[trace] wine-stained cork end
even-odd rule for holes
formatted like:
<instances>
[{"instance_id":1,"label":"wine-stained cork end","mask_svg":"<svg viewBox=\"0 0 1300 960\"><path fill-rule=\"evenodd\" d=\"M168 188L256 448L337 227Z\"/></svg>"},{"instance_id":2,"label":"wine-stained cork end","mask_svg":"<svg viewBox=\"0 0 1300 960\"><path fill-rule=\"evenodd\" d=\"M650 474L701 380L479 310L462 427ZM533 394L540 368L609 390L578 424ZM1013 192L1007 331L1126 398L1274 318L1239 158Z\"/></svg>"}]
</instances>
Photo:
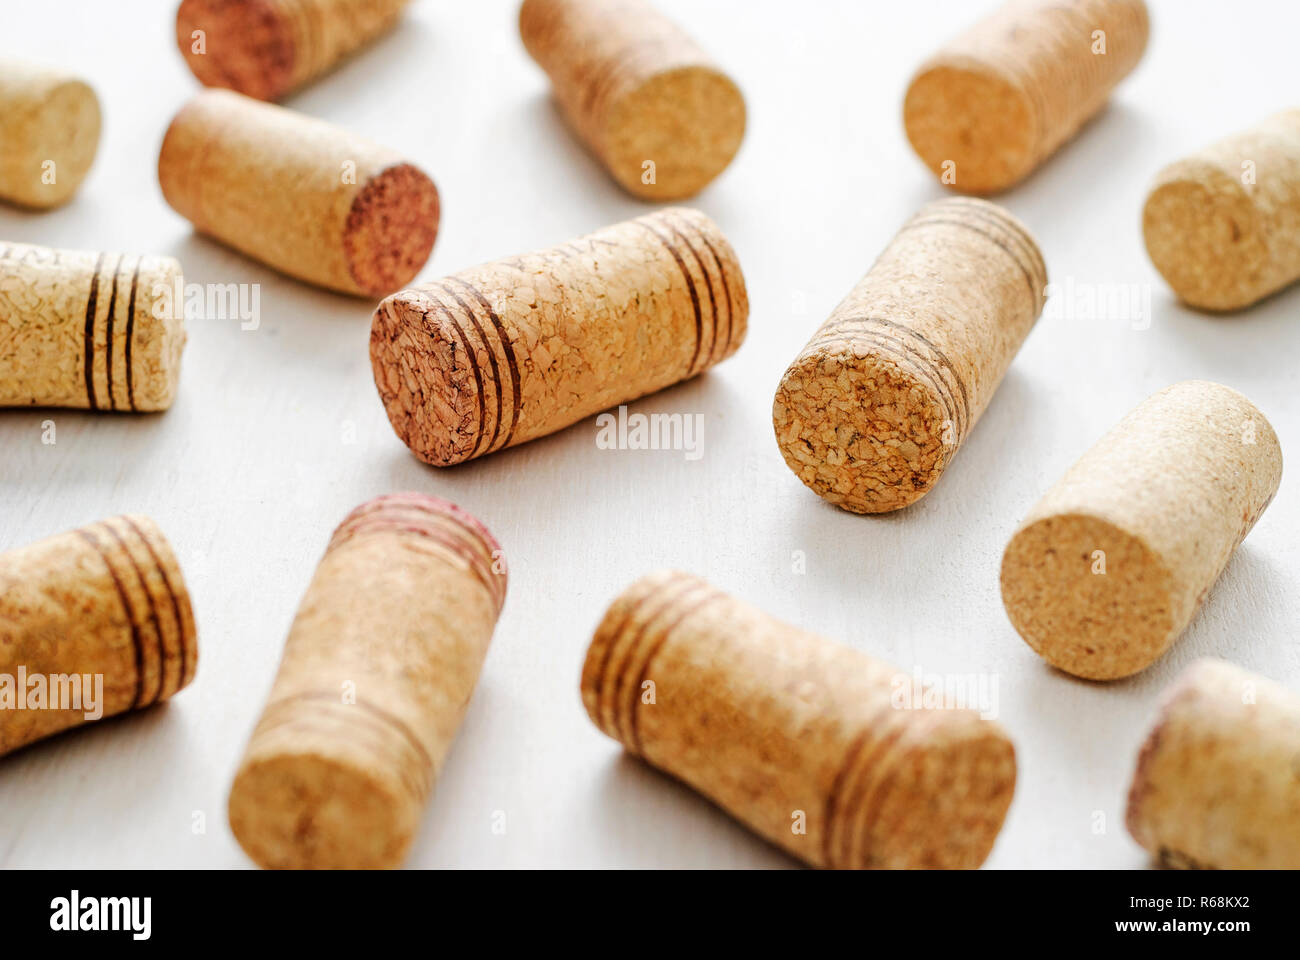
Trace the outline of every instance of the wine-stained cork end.
<instances>
[{"instance_id":1,"label":"wine-stained cork end","mask_svg":"<svg viewBox=\"0 0 1300 960\"><path fill-rule=\"evenodd\" d=\"M410 282L428 260L436 239L440 213L438 192L432 180L414 165L404 163L391 166L370 179L355 197L344 227L343 246L350 274L362 292L374 296L386 295Z\"/></svg>"},{"instance_id":2,"label":"wine-stained cork end","mask_svg":"<svg viewBox=\"0 0 1300 960\"><path fill-rule=\"evenodd\" d=\"M267 0L183 0L177 12L176 38L179 49L196 78L206 86L231 89L262 100L275 100L294 87L296 55L293 29L277 5Z\"/></svg>"}]
</instances>

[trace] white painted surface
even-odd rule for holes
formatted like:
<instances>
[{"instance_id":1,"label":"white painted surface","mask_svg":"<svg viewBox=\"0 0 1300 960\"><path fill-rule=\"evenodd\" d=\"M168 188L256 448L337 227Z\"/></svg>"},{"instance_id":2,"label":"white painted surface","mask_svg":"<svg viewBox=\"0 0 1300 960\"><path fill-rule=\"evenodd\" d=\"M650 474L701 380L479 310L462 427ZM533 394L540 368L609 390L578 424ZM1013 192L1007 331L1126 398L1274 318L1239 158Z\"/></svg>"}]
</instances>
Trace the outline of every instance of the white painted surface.
<instances>
[{"instance_id":1,"label":"white painted surface","mask_svg":"<svg viewBox=\"0 0 1300 960\"><path fill-rule=\"evenodd\" d=\"M1207 377L1243 390L1271 419L1289 456L1300 448L1300 288L1237 316L1215 319L1177 307L1145 257L1138 225L1144 191L1159 166L1293 102L1300 6L1279 2L1155 2L1149 53L1106 111L1030 180L999 199L1036 231L1055 282L1149 284L1150 329L1113 316L1043 319L941 485L912 510L869 519L837 511L808 492L784 466L771 435L770 400L783 368L917 205L944 194L909 150L900 123L902 93L914 65L987 4L661 0L739 81L751 107L749 136L734 166L696 201L733 239L753 302L749 338L737 356L706 376L638 403L634 410L704 414L705 454L598 451L594 423L441 473L417 462L391 432L373 386L366 352L370 303L311 290L194 234L163 202L155 177L157 148L171 115L197 87L171 42L174 2L55 0L6 6L0 52L76 66L100 92L106 123L97 166L71 206L43 215L0 207L0 238L58 246L173 254L196 283L261 283L262 327L250 333L232 321L192 321L178 403L165 415L131 417L43 411L0 411L0 550L126 510L154 515L178 552L197 610L201 663L196 683L167 706L57 738L0 761L0 866L245 866L223 817L229 780L270 685L289 624L332 528L353 505L382 492L412 488L449 497L481 516L501 540L512 566L511 592L477 691L409 863L413 866L780 866L792 863L678 784L628 759L587 720L577 693L578 672L593 627L614 595L640 574L668 564L699 573L780 616L912 670L997 675L1000 717L1018 746L1020 785L989 866L1123 867L1147 862L1121 826L1128 778L1159 692L1194 657L1213 654L1300 688L1299 482L1294 471L1178 646L1142 676L1102 687L1049 670L1016 635L1001 610L996 574L1003 544L1023 513L1078 455L1145 395L1182 378ZM622 194L565 131L517 37L514 2L418 1L400 30L287 103L403 150L432 173L442 192L445 219L424 279L577 235L648 209ZM56 421L57 444L40 443L44 419ZM807 574L792 574L793 552L806 551ZM506 834L492 833L494 812L506 811Z\"/></svg>"}]
</instances>

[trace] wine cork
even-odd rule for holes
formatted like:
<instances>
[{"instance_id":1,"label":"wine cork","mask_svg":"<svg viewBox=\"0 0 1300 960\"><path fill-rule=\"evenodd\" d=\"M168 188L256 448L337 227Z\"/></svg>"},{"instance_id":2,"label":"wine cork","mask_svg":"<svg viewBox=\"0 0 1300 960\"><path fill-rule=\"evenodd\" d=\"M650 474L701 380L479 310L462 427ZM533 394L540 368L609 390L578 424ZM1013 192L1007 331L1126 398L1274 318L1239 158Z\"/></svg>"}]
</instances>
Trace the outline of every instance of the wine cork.
<instances>
[{"instance_id":1,"label":"wine cork","mask_svg":"<svg viewBox=\"0 0 1300 960\"><path fill-rule=\"evenodd\" d=\"M153 521L141 515L117 516L0 554L0 755L74 726L166 701L193 680L197 663L196 629L188 591L172 549Z\"/></svg>"},{"instance_id":2,"label":"wine cork","mask_svg":"<svg viewBox=\"0 0 1300 960\"><path fill-rule=\"evenodd\" d=\"M773 403L773 424L784 461L809 488L833 504L857 513L880 513L908 506L931 490L983 412L1041 311L1047 278L1042 256L1028 230L1005 210L981 200L954 198L927 205L903 227L855 289L840 303L783 375Z\"/></svg>"},{"instance_id":3,"label":"wine cork","mask_svg":"<svg viewBox=\"0 0 1300 960\"><path fill-rule=\"evenodd\" d=\"M1186 381L1166 388L1144 401L1076 462L1031 511L1005 548L1001 571L1002 600L1012 623L1025 641L1054 667L1087 679L1110 680L1139 672L1157 659L1185 629L1234 551L1269 505L1280 483L1282 460L1277 437L1264 415L1246 398L1225 386L1204 381Z\"/></svg>"},{"instance_id":4,"label":"wine cork","mask_svg":"<svg viewBox=\"0 0 1300 960\"><path fill-rule=\"evenodd\" d=\"M1150 21L1144 0L1012 0L950 42L920 67L910 84L904 102L904 125L913 149L942 182L964 192L983 194L1001 191L1020 181L1065 143L1105 104L1113 88L1136 67L1147 45Z\"/></svg>"},{"instance_id":5,"label":"wine cork","mask_svg":"<svg viewBox=\"0 0 1300 960\"><path fill-rule=\"evenodd\" d=\"M644 0L523 0L519 20L521 37L529 54L549 76L556 101L569 125L621 186L636 197L654 200L678 200L698 193L728 166L741 145L747 120L744 99L736 84L677 26Z\"/></svg>"},{"instance_id":6,"label":"wine cork","mask_svg":"<svg viewBox=\"0 0 1300 960\"><path fill-rule=\"evenodd\" d=\"M861 653L783 623L687 574L665 572L649 575L622 592L604 615L586 657L580 685L584 704L594 724L630 752L687 783L767 840L813 866L835 868L975 868L985 860L998 834L1014 791L1016 768L1013 746L999 726L971 710L916 708L909 677Z\"/></svg>"},{"instance_id":7,"label":"wine cork","mask_svg":"<svg viewBox=\"0 0 1300 960\"><path fill-rule=\"evenodd\" d=\"M393 27L410 0L182 0L176 15L176 43L195 77L206 86L228 88L261 100L275 100L327 72L339 62Z\"/></svg>"},{"instance_id":8,"label":"wine cork","mask_svg":"<svg viewBox=\"0 0 1300 960\"><path fill-rule=\"evenodd\" d=\"M1300 869L1300 696L1264 678L1219 660L1203 659L1188 667L1166 694L1158 718L1141 749L1128 799L1127 826L1135 840L1169 867L1227 869Z\"/></svg>"},{"instance_id":9,"label":"wine cork","mask_svg":"<svg viewBox=\"0 0 1300 960\"><path fill-rule=\"evenodd\" d=\"M1181 300L1194 307L1217 311L1237 310L1250 305L1300 279L1300 108L1274 115L1256 127L1223 140L1160 171L1143 209L1143 233L1150 259Z\"/></svg>"},{"instance_id":10,"label":"wine cork","mask_svg":"<svg viewBox=\"0 0 1300 960\"><path fill-rule=\"evenodd\" d=\"M732 248L715 224L698 211L671 208L615 225L561 246L465 270L446 279L399 292L380 304L374 315L369 348L376 385L395 431L419 458L438 467L454 464L549 434L609 407L646 395L699 373L733 354L745 336L749 308L744 279Z\"/></svg>"},{"instance_id":11,"label":"wine cork","mask_svg":"<svg viewBox=\"0 0 1300 960\"><path fill-rule=\"evenodd\" d=\"M175 398L185 337L182 266L170 257L70 251L0 241L0 406L57 406L103 411L156 411L168 409Z\"/></svg>"},{"instance_id":12,"label":"wine cork","mask_svg":"<svg viewBox=\"0 0 1300 960\"><path fill-rule=\"evenodd\" d=\"M229 797L229 821L236 838L254 861L264 868L383 868L399 866L412 844L424 808L475 687L505 595L507 578L501 551L482 523L448 502L416 493L378 497L358 507L337 527L295 618L271 694L242 760Z\"/></svg>"},{"instance_id":13,"label":"wine cork","mask_svg":"<svg viewBox=\"0 0 1300 960\"><path fill-rule=\"evenodd\" d=\"M76 192L92 166L99 144L101 125L100 105L93 89L85 81L54 69L0 57L0 199L41 210L65 203Z\"/></svg>"},{"instance_id":14,"label":"wine cork","mask_svg":"<svg viewBox=\"0 0 1300 960\"><path fill-rule=\"evenodd\" d=\"M429 257L440 221L438 189L423 172L393 152L326 123L228 91L212 90L198 94L173 119L162 146L157 170L164 197L196 229L292 277L349 294L381 297L410 281Z\"/></svg>"}]
</instances>

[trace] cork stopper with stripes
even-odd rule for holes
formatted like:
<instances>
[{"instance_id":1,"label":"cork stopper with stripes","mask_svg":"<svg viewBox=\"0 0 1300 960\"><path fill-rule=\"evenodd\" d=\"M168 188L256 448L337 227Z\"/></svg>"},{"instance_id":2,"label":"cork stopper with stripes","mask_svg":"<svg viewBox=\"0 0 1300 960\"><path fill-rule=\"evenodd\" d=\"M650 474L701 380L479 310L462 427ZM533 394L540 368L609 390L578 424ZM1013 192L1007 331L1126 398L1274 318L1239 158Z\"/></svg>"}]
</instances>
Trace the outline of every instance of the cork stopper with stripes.
<instances>
[{"instance_id":1,"label":"cork stopper with stripes","mask_svg":"<svg viewBox=\"0 0 1300 960\"><path fill-rule=\"evenodd\" d=\"M507 582L504 557L495 539L479 521L451 503L416 492L378 497L356 508L336 529L296 615L270 696L241 762L229 798L229 824L242 847L256 863L267 868L385 868L400 866L413 842L425 806L473 692L504 600Z\"/></svg>"},{"instance_id":2,"label":"cork stopper with stripes","mask_svg":"<svg viewBox=\"0 0 1300 960\"><path fill-rule=\"evenodd\" d=\"M924 206L899 232L856 288L840 303L780 379L773 406L774 433L786 463L812 491L838 506L857 513L887 512L913 504L933 487L984 411L1019 348L1043 309L1047 276L1042 257L1027 228L1002 208L977 199L951 198Z\"/></svg>"},{"instance_id":3,"label":"cork stopper with stripes","mask_svg":"<svg viewBox=\"0 0 1300 960\"><path fill-rule=\"evenodd\" d=\"M926 708L910 676L859 652L780 622L689 574L662 571L637 581L614 600L594 634L582 671L581 696L592 722L632 753L693 787L765 839L813 866L831 868L975 868L987 859L1015 791L1016 765L1013 746L999 726L971 710Z\"/></svg>"},{"instance_id":4,"label":"cork stopper with stripes","mask_svg":"<svg viewBox=\"0 0 1300 960\"><path fill-rule=\"evenodd\" d=\"M171 547L152 520L142 516L124 514L0 554L0 674L14 681L10 694L23 702L5 703L0 712L0 756L45 737L99 718L144 708L169 698L193 681L197 664L196 628L187 587ZM38 689L42 691L40 705L32 703Z\"/></svg>"},{"instance_id":5,"label":"cork stopper with stripes","mask_svg":"<svg viewBox=\"0 0 1300 960\"><path fill-rule=\"evenodd\" d=\"M370 353L376 386L396 433L421 460L437 466L451 465L549 434L605 409L644 396L702 372L735 352L745 336L749 308L744 279L730 244L711 220L693 209L669 208L543 251L491 263L395 294L379 304L372 323Z\"/></svg>"},{"instance_id":6,"label":"cork stopper with stripes","mask_svg":"<svg viewBox=\"0 0 1300 960\"><path fill-rule=\"evenodd\" d=\"M89 172L97 152L101 130L101 109L95 92L85 81L54 69L7 58L0 58L0 199L42 210L63 204L73 196Z\"/></svg>"},{"instance_id":7,"label":"cork stopper with stripes","mask_svg":"<svg viewBox=\"0 0 1300 960\"><path fill-rule=\"evenodd\" d=\"M80 408L95 411L157 411L167 409L175 399L185 338L182 266L173 258L60 250L30 245L0 242L0 406L43 406Z\"/></svg>"}]
</instances>

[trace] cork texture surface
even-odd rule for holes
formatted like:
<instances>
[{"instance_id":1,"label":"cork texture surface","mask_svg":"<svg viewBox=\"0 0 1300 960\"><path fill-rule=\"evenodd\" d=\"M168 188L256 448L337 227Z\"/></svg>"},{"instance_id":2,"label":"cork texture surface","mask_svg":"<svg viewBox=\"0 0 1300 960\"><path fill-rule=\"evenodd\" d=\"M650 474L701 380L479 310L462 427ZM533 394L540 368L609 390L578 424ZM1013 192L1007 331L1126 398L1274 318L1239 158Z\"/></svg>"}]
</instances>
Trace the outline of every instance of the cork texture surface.
<instances>
[{"instance_id":1,"label":"cork texture surface","mask_svg":"<svg viewBox=\"0 0 1300 960\"><path fill-rule=\"evenodd\" d=\"M36 64L0 56L0 200L35 209L47 209L66 203L76 192L89 171L98 150L102 118L98 97L87 81L47 64Z\"/></svg>"}]
</instances>

